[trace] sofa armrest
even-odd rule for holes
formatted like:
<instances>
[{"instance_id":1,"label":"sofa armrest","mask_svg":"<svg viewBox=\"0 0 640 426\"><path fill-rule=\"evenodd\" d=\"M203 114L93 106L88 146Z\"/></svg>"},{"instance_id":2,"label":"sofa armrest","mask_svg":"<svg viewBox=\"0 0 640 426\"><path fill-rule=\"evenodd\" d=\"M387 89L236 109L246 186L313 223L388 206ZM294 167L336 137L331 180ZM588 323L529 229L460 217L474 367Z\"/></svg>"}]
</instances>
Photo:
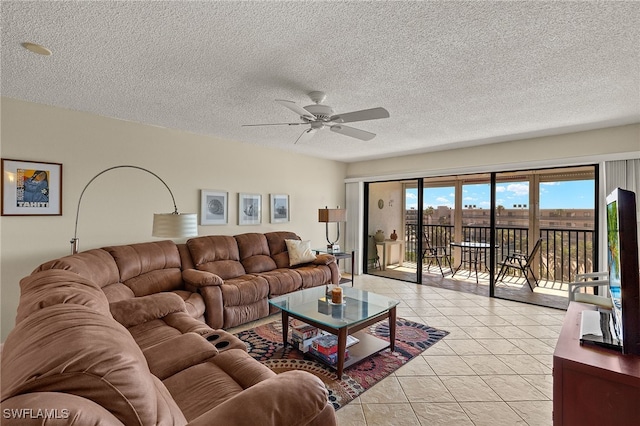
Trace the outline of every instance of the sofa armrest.
<instances>
[{"instance_id":1,"label":"sofa armrest","mask_svg":"<svg viewBox=\"0 0 640 426\"><path fill-rule=\"evenodd\" d=\"M202 271L194 269L187 269L182 271L182 277L184 282L189 285L199 288L207 286L218 286L223 284L223 280L219 276L212 273L206 271Z\"/></svg>"},{"instance_id":2,"label":"sofa armrest","mask_svg":"<svg viewBox=\"0 0 640 426\"><path fill-rule=\"evenodd\" d=\"M322 265L328 265L328 264L336 262L336 257L330 254L318 254L317 256L316 254L316 259L312 262L313 264Z\"/></svg>"},{"instance_id":3,"label":"sofa armrest","mask_svg":"<svg viewBox=\"0 0 640 426\"><path fill-rule=\"evenodd\" d=\"M189 422L188 426L207 426L218 423L223 419L225 424L253 426L257 423L276 426L283 425L306 425L312 422L328 406L326 387L321 380L309 373L301 371L288 371L251 386L233 397ZM326 422L327 426L336 425L334 414L333 421Z\"/></svg>"},{"instance_id":4,"label":"sofa armrest","mask_svg":"<svg viewBox=\"0 0 640 426\"><path fill-rule=\"evenodd\" d=\"M156 319L162 318L172 313L179 312L186 312L186 307L184 302L181 297L174 293L169 292L165 292L113 302L109 305L111 313L114 319L124 326L128 328Z\"/></svg>"}]
</instances>

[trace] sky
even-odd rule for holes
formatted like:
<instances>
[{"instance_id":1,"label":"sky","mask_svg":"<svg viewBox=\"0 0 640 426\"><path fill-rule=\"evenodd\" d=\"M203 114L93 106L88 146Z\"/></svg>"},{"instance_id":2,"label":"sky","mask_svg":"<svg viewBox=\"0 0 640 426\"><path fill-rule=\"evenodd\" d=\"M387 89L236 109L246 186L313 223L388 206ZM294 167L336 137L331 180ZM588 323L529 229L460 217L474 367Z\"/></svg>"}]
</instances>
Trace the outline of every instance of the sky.
<instances>
[{"instance_id":1,"label":"sky","mask_svg":"<svg viewBox=\"0 0 640 426\"><path fill-rule=\"evenodd\" d=\"M540 209L594 209L594 200L595 182L591 180L582 180L580 181L546 182L540 184ZM529 201L529 182L524 182L497 183L497 204L509 208L528 205ZM477 208L490 208L490 184L485 184L463 185L463 207L471 205ZM441 188L425 188L424 207L431 206L435 208L439 206L447 206L453 208L455 200L454 193L454 187L445 187ZM407 189L407 209L417 208L417 189Z\"/></svg>"}]
</instances>

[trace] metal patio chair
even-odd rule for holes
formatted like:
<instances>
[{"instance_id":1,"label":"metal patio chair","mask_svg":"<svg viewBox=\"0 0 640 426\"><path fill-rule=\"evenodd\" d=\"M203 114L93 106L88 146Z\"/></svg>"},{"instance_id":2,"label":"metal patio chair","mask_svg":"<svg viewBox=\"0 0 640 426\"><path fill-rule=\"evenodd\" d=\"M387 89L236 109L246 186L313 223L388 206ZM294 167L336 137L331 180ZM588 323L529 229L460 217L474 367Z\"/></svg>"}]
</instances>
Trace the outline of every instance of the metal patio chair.
<instances>
[{"instance_id":1,"label":"metal patio chair","mask_svg":"<svg viewBox=\"0 0 640 426\"><path fill-rule=\"evenodd\" d=\"M422 255L423 261L428 259L427 271L429 271L431 265L431 261L435 260L435 261L438 266L443 277L446 276L442 267L442 263L445 262L448 266L453 275L453 269L452 269L450 256L448 252L448 248L445 246L436 246L432 245L429 238L425 232L423 235L423 251Z\"/></svg>"},{"instance_id":2,"label":"metal patio chair","mask_svg":"<svg viewBox=\"0 0 640 426\"><path fill-rule=\"evenodd\" d=\"M496 281L502 281L506 275L507 272L512 269L516 269L522 272L532 292L533 290L533 286L529 278L529 272L533 278L535 287L539 284L531 265L540 249L543 238L539 238L529 255L525 253L515 252L508 255L501 263L500 261L501 268L496 278Z\"/></svg>"}]
</instances>

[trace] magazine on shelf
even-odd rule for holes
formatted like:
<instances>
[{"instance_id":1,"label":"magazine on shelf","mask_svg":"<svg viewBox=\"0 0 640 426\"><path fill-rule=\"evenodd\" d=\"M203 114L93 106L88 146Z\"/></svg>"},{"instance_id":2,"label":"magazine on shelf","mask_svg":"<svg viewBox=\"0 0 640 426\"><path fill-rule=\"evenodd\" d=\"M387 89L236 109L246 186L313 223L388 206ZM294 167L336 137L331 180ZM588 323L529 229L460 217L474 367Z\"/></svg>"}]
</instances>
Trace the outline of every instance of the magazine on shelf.
<instances>
[{"instance_id":1,"label":"magazine on shelf","mask_svg":"<svg viewBox=\"0 0 640 426\"><path fill-rule=\"evenodd\" d=\"M304 353L308 352L314 341L318 339L334 342L331 348L320 350L315 350L326 354L337 353L337 337L319 329L317 336L304 339L301 335L292 333L291 340L292 345ZM349 334L346 341L346 348L350 347L359 342L359 339ZM326 336L330 336L328 340Z\"/></svg>"},{"instance_id":2,"label":"magazine on shelf","mask_svg":"<svg viewBox=\"0 0 640 426\"><path fill-rule=\"evenodd\" d=\"M320 333L318 328L298 320L294 320L291 324L291 334L293 339L295 337L302 341L308 339L315 337Z\"/></svg>"},{"instance_id":3,"label":"magazine on shelf","mask_svg":"<svg viewBox=\"0 0 640 426\"><path fill-rule=\"evenodd\" d=\"M337 352L329 355L321 353L313 349L313 347L310 347L308 353L321 360L332 365L336 364L338 360L338 356ZM347 348L345 351L345 360L349 358L349 351Z\"/></svg>"},{"instance_id":4,"label":"magazine on shelf","mask_svg":"<svg viewBox=\"0 0 640 426\"><path fill-rule=\"evenodd\" d=\"M312 348L318 352L328 355L332 354L337 353L338 347L338 340L337 336L330 334L324 334L319 336L312 340ZM347 348L359 342L359 339L353 336L349 335L347 337L346 346Z\"/></svg>"}]
</instances>

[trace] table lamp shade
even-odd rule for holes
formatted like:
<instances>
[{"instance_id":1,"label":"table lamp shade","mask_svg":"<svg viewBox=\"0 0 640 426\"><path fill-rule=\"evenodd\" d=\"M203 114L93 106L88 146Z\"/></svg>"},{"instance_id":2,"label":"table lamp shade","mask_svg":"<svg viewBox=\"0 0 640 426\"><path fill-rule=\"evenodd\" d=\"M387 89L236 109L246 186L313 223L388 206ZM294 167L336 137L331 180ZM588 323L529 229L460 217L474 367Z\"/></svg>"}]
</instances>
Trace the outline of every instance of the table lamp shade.
<instances>
[{"instance_id":1,"label":"table lamp shade","mask_svg":"<svg viewBox=\"0 0 640 426\"><path fill-rule=\"evenodd\" d=\"M325 208L323 209L319 209L318 212L319 222L323 223L346 222L346 213L347 213L346 209L338 209L340 208L334 209Z\"/></svg>"},{"instance_id":2,"label":"table lamp shade","mask_svg":"<svg viewBox=\"0 0 640 426\"><path fill-rule=\"evenodd\" d=\"M163 213L159 214L154 214L152 236L166 238L182 238L196 236L198 235L197 220L197 214L193 213L182 214L178 213Z\"/></svg>"}]
</instances>

